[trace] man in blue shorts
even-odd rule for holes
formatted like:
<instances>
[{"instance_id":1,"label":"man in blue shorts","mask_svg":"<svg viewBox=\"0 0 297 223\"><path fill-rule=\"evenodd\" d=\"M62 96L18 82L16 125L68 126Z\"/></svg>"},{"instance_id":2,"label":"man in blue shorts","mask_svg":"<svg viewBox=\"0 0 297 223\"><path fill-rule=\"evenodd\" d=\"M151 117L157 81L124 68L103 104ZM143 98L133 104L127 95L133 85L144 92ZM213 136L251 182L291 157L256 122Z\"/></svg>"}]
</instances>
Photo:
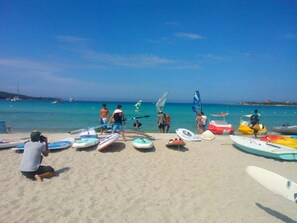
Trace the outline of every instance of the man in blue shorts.
<instances>
[{"instance_id":1,"label":"man in blue shorts","mask_svg":"<svg viewBox=\"0 0 297 223\"><path fill-rule=\"evenodd\" d=\"M106 104L103 104L101 110L100 109L99 120L99 124L101 125L105 125L105 126L101 128L101 136L102 134L104 129L104 133L106 133L108 119L109 115L109 111L107 107L106 108Z\"/></svg>"},{"instance_id":2,"label":"man in blue shorts","mask_svg":"<svg viewBox=\"0 0 297 223\"><path fill-rule=\"evenodd\" d=\"M32 180L42 181L44 177L45 178L49 178L55 175L54 170L51 166L44 166L40 165L42 161L43 156L41 155L48 156L49 152L48 144L48 140L46 137L42 136L40 131L36 130L34 130L31 134L31 141L26 143L24 147L24 151L20 167L20 170L23 175Z\"/></svg>"},{"instance_id":3,"label":"man in blue shorts","mask_svg":"<svg viewBox=\"0 0 297 223\"><path fill-rule=\"evenodd\" d=\"M113 133L118 130L120 131L118 132L121 132L124 142L125 140L124 133L122 124L124 120L124 114L122 110L122 106L120 105L118 105L116 110L113 113L110 120L114 120L114 122L112 132ZM108 125L110 122L109 120L109 122Z\"/></svg>"}]
</instances>

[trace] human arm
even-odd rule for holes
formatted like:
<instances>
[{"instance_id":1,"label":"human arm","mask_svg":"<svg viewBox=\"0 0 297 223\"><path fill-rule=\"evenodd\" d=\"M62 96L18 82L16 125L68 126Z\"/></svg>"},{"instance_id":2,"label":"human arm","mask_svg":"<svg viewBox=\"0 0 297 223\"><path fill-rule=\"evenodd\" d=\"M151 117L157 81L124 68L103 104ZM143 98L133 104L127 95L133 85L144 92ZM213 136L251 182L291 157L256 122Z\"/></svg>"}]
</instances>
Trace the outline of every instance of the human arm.
<instances>
[{"instance_id":1,"label":"human arm","mask_svg":"<svg viewBox=\"0 0 297 223\"><path fill-rule=\"evenodd\" d=\"M108 122L109 125L110 123L110 122L113 118L114 116L114 112Z\"/></svg>"},{"instance_id":2,"label":"human arm","mask_svg":"<svg viewBox=\"0 0 297 223\"><path fill-rule=\"evenodd\" d=\"M44 151L41 153L45 156L48 156L49 153L48 140L45 136L43 139L43 141L45 144L45 151Z\"/></svg>"}]
</instances>

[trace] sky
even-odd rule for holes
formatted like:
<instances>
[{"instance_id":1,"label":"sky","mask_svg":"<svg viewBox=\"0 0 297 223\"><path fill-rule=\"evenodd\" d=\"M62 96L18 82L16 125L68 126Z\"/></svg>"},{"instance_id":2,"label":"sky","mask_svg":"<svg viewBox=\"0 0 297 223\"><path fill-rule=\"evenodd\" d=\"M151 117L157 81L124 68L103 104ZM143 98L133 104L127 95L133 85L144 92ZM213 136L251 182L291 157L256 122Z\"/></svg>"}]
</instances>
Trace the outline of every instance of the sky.
<instances>
[{"instance_id":1,"label":"sky","mask_svg":"<svg viewBox=\"0 0 297 223\"><path fill-rule=\"evenodd\" d=\"M124 1L76 0L0 0L0 91L16 92L31 96L55 97L67 99L72 96L77 100L112 101L143 101L154 102L168 90L168 102L192 102L194 91L199 90L202 102L217 103L250 101L261 102L265 100L297 102L297 1L293 0L215 0L182 0L129 0Z\"/></svg>"}]
</instances>

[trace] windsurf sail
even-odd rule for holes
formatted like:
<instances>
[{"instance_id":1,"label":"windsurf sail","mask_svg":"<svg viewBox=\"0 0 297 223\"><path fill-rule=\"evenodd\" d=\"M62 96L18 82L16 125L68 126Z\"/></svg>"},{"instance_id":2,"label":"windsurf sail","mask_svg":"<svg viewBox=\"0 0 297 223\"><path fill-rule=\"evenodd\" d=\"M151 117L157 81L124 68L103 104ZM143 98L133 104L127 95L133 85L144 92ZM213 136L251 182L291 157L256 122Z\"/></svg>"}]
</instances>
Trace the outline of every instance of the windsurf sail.
<instances>
[{"instance_id":1,"label":"windsurf sail","mask_svg":"<svg viewBox=\"0 0 297 223\"><path fill-rule=\"evenodd\" d=\"M138 110L139 112L140 107L142 103L142 100L140 100L134 105L137 112Z\"/></svg>"},{"instance_id":2,"label":"windsurf sail","mask_svg":"<svg viewBox=\"0 0 297 223\"><path fill-rule=\"evenodd\" d=\"M160 99L156 102L156 106L157 112L163 112L164 107L167 99L168 92L165 92Z\"/></svg>"},{"instance_id":3,"label":"windsurf sail","mask_svg":"<svg viewBox=\"0 0 297 223\"><path fill-rule=\"evenodd\" d=\"M199 91L195 91L194 94L193 100L192 107L193 112L197 114L202 111L202 108L200 95Z\"/></svg>"}]
</instances>

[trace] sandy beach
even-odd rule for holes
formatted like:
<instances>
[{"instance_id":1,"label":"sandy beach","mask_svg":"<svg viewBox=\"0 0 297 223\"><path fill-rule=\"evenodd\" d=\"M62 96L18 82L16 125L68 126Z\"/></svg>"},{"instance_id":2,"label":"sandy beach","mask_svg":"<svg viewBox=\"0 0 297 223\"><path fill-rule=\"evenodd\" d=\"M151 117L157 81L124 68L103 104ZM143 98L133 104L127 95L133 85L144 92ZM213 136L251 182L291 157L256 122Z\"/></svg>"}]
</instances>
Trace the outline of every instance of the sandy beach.
<instances>
[{"instance_id":1,"label":"sandy beach","mask_svg":"<svg viewBox=\"0 0 297 223\"><path fill-rule=\"evenodd\" d=\"M59 175L50 179L45 179L40 183L31 181L23 177L19 172L19 166L23 155L8 149L0 150L0 163L1 167L0 182L0 223L27 222L67 222L71 223L80 222L179 222L260 222L297 222L297 208L296 204L270 192L256 182L246 174L245 169L249 164L270 170L297 182L296 162L283 162L244 153L233 147L231 140L228 136L217 136L214 141L191 142L187 141L186 148L181 150L168 149L165 145L170 138L177 138L176 134L161 134L151 133L155 137L154 144L156 149L146 152L142 152L133 148L132 141L137 135L127 135L127 142L121 139L104 152L98 152L95 147L88 150L78 151L72 148L52 153L43 160L43 164L48 164L54 167ZM29 133L14 133L10 134L0 134L0 139L16 140L29 136ZM67 133L44 133L51 142L72 136Z\"/></svg>"}]
</instances>

